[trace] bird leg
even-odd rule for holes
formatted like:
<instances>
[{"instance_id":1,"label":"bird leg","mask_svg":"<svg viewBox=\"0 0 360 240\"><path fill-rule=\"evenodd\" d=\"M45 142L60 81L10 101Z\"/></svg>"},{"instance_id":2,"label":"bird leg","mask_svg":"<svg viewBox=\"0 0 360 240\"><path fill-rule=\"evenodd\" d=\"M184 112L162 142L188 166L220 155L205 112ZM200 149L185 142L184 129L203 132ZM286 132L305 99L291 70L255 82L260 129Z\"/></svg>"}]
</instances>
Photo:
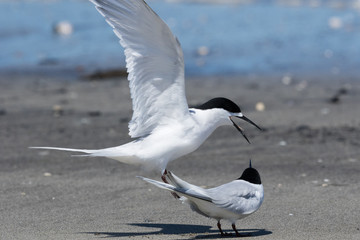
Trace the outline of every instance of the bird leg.
<instances>
[{"instance_id":1,"label":"bird leg","mask_svg":"<svg viewBox=\"0 0 360 240\"><path fill-rule=\"evenodd\" d=\"M225 236L225 235L221 228L220 219L217 224L217 226L221 234L221 236Z\"/></svg>"},{"instance_id":2,"label":"bird leg","mask_svg":"<svg viewBox=\"0 0 360 240\"><path fill-rule=\"evenodd\" d=\"M235 232L237 237L241 237L242 236L237 230L235 224L232 224L232 227Z\"/></svg>"},{"instance_id":3,"label":"bird leg","mask_svg":"<svg viewBox=\"0 0 360 240\"><path fill-rule=\"evenodd\" d=\"M164 183L170 184L169 183L166 178L167 172L167 171L165 168L163 175L162 174L161 178ZM171 192L171 193L175 199L179 199L180 197L177 193L173 192Z\"/></svg>"}]
</instances>

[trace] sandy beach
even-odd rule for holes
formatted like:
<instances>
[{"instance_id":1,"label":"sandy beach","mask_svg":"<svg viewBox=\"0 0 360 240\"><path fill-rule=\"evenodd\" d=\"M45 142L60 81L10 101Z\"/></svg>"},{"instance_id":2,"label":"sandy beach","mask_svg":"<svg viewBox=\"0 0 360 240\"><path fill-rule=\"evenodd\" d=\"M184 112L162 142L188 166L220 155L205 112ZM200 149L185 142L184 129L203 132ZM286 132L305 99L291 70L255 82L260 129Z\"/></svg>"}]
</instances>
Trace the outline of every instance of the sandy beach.
<instances>
[{"instance_id":1,"label":"sandy beach","mask_svg":"<svg viewBox=\"0 0 360 240\"><path fill-rule=\"evenodd\" d=\"M216 227L216 222L192 212L188 206L176 200L168 193L142 181L134 176L141 175L159 180L159 175L103 158L78 158L62 152L28 149L29 146L52 146L82 148L99 148L115 146L129 141L127 125L132 113L128 84L126 78L97 81L81 80L45 76L1 75L0 80L0 136L1 140L0 175L0 239L169 239L222 239ZM168 168L185 180L198 185L210 187L222 184L237 178L248 165L249 157L262 176L265 194L264 203L256 213L236 223L241 233L249 233L251 239L360 239L360 106L360 79L343 78L321 79L314 77L240 77L189 78L186 83L186 88L189 105L196 105L217 96L226 96L239 104L245 114L266 130L261 132L245 122L240 122L252 144L248 144L233 127L221 127L196 151L169 164ZM231 225L225 221L221 224L226 231L231 231ZM264 109L259 108L258 102L264 103Z\"/></svg>"}]
</instances>

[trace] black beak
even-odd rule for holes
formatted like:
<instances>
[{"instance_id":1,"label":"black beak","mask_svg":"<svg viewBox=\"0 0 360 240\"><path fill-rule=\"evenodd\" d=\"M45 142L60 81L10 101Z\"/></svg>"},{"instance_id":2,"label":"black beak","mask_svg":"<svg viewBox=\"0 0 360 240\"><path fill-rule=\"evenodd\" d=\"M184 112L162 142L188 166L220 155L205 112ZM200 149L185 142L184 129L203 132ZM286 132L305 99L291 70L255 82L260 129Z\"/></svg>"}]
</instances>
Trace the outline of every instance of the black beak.
<instances>
[{"instance_id":1,"label":"black beak","mask_svg":"<svg viewBox=\"0 0 360 240\"><path fill-rule=\"evenodd\" d=\"M247 141L250 145L250 142L245 134L243 129L239 126L230 118L230 119L232 122L234 126L243 136Z\"/></svg>"},{"instance_id":2,"label":"black beak","mask_svg":"<svg viewBox=\"0 0 360 240\"><path fill-rule=\"evenodd\" d=\"M249 119L243 115L242 117L236 116L238 118L242 119L247 122L251 124L257 128L262 131L262 130L259 126Z\"/></svg>"},{"instance_id":3,"label":"black beak","mask_svg":"<svg viewBox=\"0 0 360 240\"><path fill-rule=\"evenodd\" d=\"M250 142L245 134L243 129L234 122L231 118L230 116L230 119L232 122L234 126L243 136L247 141L250 145ZM243 115L242 117L238 116L236 116L236 117L244 120L249 123L253 125L260 130L262 130L261 128L252 121Z\"/></svg>"}]
</instances>

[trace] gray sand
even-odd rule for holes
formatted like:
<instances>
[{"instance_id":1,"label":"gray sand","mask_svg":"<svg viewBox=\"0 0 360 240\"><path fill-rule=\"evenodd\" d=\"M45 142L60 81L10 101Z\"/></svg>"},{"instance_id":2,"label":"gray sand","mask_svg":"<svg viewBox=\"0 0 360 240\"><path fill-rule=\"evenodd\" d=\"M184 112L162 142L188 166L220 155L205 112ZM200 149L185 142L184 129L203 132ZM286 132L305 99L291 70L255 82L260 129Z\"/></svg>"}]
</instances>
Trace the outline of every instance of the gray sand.
<instances>
[{"instance_id":1,"label":"gray sand","mask_svg":"<svg viewBox=\"0 0 360 240\"><path fill-rule=\"evenodd\" d=\"M159 180L159 174L145 172L137 167L125 165L109 159L70 157L70 154L56 151L30 150L27 146L55 146L81 148L99 148L115 146L129 141L127 123L131 116L131 104L127 80L89 81L58 81L52 78L30 76L24 77L2 76L0 80L0 134L1 142L0 173L0 239L214 239L221 238L216 227L216 221L196 214L186 205L176 200L168 193L143 182L134 176L142 175ZM360 82L352 80L322 80L299 78L294 80L288 85L281 84L281 78L265 79L234 78L191 79L187 80L187 94L190 105L196 105L216 96L226 96L239 103L244 113L267 131L260 132L246 122L241 122L252 144L248 144L233 127L221 127L195 152L171 163L168 168L188 182L210 187L225 183L239 177L250 157L262 176L265 192L265 199L261 208L251 216L237 222L238 229L256 239L360 239L360 147ZM344 86L346 90L337 103L330 103L329 99ZM255 111L255 104L260 101L265 104L265 111ZM224 221L223 228L230 232L231 225Z\"/></svg>"}]
</instances>

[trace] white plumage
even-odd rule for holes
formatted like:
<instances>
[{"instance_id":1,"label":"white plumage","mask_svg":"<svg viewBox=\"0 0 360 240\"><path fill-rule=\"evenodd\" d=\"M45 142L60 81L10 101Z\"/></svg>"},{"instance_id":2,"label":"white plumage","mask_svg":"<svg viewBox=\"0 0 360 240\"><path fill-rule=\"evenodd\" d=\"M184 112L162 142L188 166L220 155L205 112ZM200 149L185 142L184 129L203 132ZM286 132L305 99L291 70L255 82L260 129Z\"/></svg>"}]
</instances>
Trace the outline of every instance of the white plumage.
<instances>
[{"instance_id":1,"label":"white plumage","mask_svg":"<svg viewBox=\"0 0 360 240\"><path fill-rule=\"evenodd\" d=\"M225 219L231 222L233 228L237 235L239 235L236 229L235 222L257 211L263 202L264 194L263 187L261 183L260 176L256 169L249 167L251 168L247 168L239 179L233 181L214 188L206 189L188 183L168 171L166 175L170 180L171 184L164 183L143 177L138 177L160 188L175 192L181 196L180 200L189 204L191 209L204 216L218 220L218 227L221 233L224 234L221 228L220 221L221 219Z\"/></svg>"},{"instance_id":2,"label":"white plumage","mask_svg":"<svg viewBox=\"0 0 360 240\"><path fill-rule=\"evenodd\" d=\"M169 161L176 159L197 149L216 128L222 125L234 125L243 135L247 139L242 130L230 117L238 117L258 127L257 125L243 115L236 104L225 98L215 98L196 108L189 109L185 95L184 78L184 63L182 50L178 41L167 26L143 0L90 0L104 17L120 40L120 44L124 47L133 108L133 115L129 125L129 133L131 137L138 139L120 146L96 150L52 147L33 147L35 148L79 152L87 154L79 156L96 156L112 158L124 163L144 166L145 168L158 170L163 174Z\"/></svg>"}]
</instances>

